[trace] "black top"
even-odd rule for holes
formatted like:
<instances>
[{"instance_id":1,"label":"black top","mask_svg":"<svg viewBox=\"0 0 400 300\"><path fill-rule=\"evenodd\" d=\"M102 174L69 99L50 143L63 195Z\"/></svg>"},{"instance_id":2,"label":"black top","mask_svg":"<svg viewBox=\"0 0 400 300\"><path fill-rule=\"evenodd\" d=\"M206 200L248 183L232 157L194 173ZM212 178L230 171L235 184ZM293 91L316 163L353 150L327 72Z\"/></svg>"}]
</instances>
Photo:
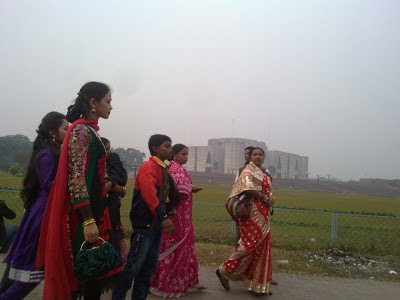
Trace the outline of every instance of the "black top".
<instances>
[{"instance_id":1,"label":"black top","mask_svg":"<svg viewBox=\"0 0 400 300\"><path fill-rule=\"evenodd\" d=\"M121 186L125 186L127 182L127 173L117 153L111 152L107 158L106 161L107 169L108 181L111 181L113 186L117 184Z\"/></svg>"},{"instance_id":2,"label":"black top","mask_svg":"<svg viewBox=\"0 0 400 300\"><path fill-rule=\"evenodd\" d=\"M15 212L8 207L7 206L4 200L0 200L0 243L3 247L6 242L6 231L3 217L7 218L8 219L14 219L16 216Z\"/></svg>"}]
</instances>

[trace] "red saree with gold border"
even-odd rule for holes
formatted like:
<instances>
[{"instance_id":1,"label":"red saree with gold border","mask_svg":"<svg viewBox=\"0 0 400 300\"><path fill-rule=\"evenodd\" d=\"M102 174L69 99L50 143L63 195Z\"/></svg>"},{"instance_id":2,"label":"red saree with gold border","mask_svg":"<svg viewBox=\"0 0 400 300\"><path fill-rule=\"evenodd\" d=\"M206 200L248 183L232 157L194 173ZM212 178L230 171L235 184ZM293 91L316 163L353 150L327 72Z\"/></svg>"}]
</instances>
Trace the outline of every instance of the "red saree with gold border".
<instances>
[{"instance_id":1,"label":"red saree with gold border","mask_svg":"<svg viewBox=\"0 0 400 300\"><path fill-rule=\"evenodd\" d=\"M240 236L239 245L229 259L219 266L219 270L223 276L232 281L243 280L248 289L257 293L269 293L269 286L272 279L271 258L271 242L269 218L270 216L270 209L262 200L253 200L249 218L243 220L235 219L238 224L240 232ZM246 191L258 191L265 195L269 198L272 197L271 184L271 178L266 172L251 162L243 171L234 185L231 193L228 199Z\"/></svg>"}]
</instances>

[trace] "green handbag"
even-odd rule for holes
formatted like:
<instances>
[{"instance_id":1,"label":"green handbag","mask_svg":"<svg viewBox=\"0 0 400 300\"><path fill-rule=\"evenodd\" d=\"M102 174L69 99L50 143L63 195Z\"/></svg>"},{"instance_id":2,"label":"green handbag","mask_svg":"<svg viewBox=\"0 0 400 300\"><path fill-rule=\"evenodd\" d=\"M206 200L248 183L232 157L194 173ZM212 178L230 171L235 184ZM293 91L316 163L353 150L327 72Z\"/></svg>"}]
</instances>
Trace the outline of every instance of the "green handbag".
<instances>
[{"instance_id":1,"label":"green handbag","mask_svg":"<svg viewBox=\"0 0 400 300\"><path fill-rule=\"evenodd\" d=\"M84 241L81 246L80 251L76 255L73 268L75 277L79 280L86 280L84 281L92 280L107 275L108 272L122 266L122 262L120 254L118 253L112 245L100 237L98 238L104 242L97 247L87 248L83 248L86 242Z\"/></svg>"}]
</instances>

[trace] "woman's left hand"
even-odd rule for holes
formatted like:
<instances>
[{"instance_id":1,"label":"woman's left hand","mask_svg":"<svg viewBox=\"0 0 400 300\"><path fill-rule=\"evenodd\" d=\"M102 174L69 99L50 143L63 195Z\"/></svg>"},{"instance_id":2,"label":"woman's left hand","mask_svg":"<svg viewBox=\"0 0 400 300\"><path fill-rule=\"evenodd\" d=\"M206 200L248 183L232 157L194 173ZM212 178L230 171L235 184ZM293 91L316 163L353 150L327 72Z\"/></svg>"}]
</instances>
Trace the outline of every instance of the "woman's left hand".
<instances>
[{"instance_id":1,"label":"woman's left hand","mask_svg":"<svg viewBox=\"0 0 400 300\"><path fill-rule=\"evenodd\" d=\"M204 189L204 187L192 186L192 193L196 193Z\"/></svg>"},{"instance_id":2,"label":"woman's left hand","mask_svg":"<svg viewBox=\"0 0 400 300\"><path fill-rule=\"evenodd\" d=\"M91 223L91 224L84 226L83 227L84 234L85 240L88 243L93 243L97 241L98 240L99 232L96 223Z\"/></svg>"},{"instance_id":3,"label":"woman's left hand","mask_svg":"<svg viewBox=\"0 0 400 300\"><path fill-rule=\"evenodd\" d=\"M272 207L275 202L275 201L274 197L270 197L270 198L265 201L267 202L265 202L268 207Z\"/></svg>"}]
</instances>

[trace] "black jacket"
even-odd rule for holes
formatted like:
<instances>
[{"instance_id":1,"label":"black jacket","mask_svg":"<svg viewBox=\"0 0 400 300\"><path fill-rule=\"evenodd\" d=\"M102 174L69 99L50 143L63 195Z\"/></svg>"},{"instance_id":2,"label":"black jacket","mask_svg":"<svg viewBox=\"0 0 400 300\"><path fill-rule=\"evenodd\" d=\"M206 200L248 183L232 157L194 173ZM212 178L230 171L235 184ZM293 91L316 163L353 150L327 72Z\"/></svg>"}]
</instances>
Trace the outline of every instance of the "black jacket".
<instances>
[{"instance_id":1,"label":"black jacket","mask_svg":"<svg viewBox=\"0 0 400 300\"><path fill-rule=\"evenodd\" d=\"M6 241L6 231L3 217L7 218L8 219L14 219L16 216L15 212L8 207L7 206L4 200L0 200L0 243L3 247L5 245Z\"/></svg>"}]
</instances>

